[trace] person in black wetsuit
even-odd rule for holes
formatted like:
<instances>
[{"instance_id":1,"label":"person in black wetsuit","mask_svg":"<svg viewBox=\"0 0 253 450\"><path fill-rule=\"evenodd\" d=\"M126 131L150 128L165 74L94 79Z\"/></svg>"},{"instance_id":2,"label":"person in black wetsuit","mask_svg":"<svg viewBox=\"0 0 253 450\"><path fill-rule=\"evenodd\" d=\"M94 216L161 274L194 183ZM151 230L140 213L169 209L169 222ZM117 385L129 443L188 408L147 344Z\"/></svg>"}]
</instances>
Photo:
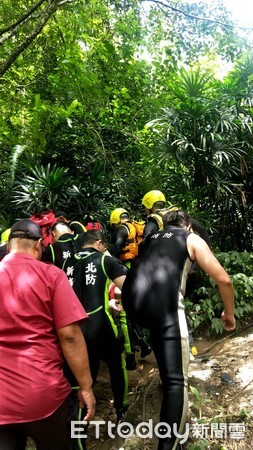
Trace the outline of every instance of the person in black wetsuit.
<instances>
[{"instance_id":1,"label":"person in black wetsuit","mask_svg":"<svg viewBox=\"0 0 253 450\"><path fill-rule=\"evenodd\" d=\"M134 262L138 253L138 246L136 238L136 231L135 227L131 222L129 212L123 208L115 208L110 215L110 223L114 228L115 232L112 246L110 249L111 254L122 261L129 269ZM131 353L126 355L126 364L128 370L135 370L137 366L135 358L135 352L136 346L140 346L141 352L141 358L144 358L150 354L152 350L150 343L145 335L143 330L136 324L131 321L130 322L126 316L131 349Z\"/></svg>"},{"instance_id":2,"label":"person in black wetsuit","mask_svg":"<svg viewBox=\"0 0 253 450\"><path fill-rule=\"evenodd\" d=\"M73 287L77 295L83 306L85 305L89 319L81 327L86 340L89 357L90 367L93 383L95 383L98 373L100 360L104 361L108 367L110 375L110 379L114 400L114 408L116 409L117 421L121 419L127 408L128 380L124 355L124 336L120 334L120 329L118 329L110 313L109 300L109 286L112 281L121 290L128 269L115 258L104 254L106 249L105 238L102 231L96 230L88 230L83 237L83 245L81 251L75 255L79 262Z\"/></svg>"},{"instance_id":3,"label":"person in black wetsuit","mask_svg":"<svg viewBox=\"0 0 253 450\"><path fill-rule=\"evenodd\" d=\"M177 433L183 434L187 413L189 352L188 331L183 303L186 281L192 262L196 260L201 268L217 283L224 308L221 317L224 328L229 331L235 329L233 288L231 279L215 257L204 240L196 234L190 231L191 224L189 215L181 210L166 213L164 217L164 230L153 233L146 238L141 248L137 259L129 271L122 289L122 303L129 317L141 325L150 328L151 342L159 368L163 391L163 397L159 419L171 428L159 427L160 436L158 450L176 450L180 439L173 433L173 423L177 428ZM168 430L171 430L171 438L169 435Z\"/></svg>"},{"instance_id":4,"label":"person in black wetsuit","mask_svg":"<svg viewBox=\"0 0 253 450\"><path fill-rule=\"evenodd\" d=\"M163 216L169 211L175 211L180 209L178 206L174 205L165 208L166 200L165 195L160 190L152 190L145 194L142 200L142 205L144 206L146 215L146 223L143 234L143 240L150 234L163 229ZM192 265L187 280L185 296L190 298L194 303L194 293L201 280L201 273L196 260ZM207 231L204 226L191 217L191 230L200 236L207 244L210 248L212 248L210 239ZM192 356L196 351L194 344L192 331L188 319L187 322L190 335L190 342L189 340Z\"/></svg>"},{"instance_id":5,"label":"person in black wetsuit","mask_svg":"<svg viewBox=\"0 0 253 450\"><path fill-rule=\"evenodd\" d=\"M73 286L75 273L75 268L77 261L74 255L80 250L82 246L84 233L74 235L74 231L71 230L70 225L64 222L56 222L52 228L52 232L54 243L45 248L42 257L42 261L51 263L55 265L61 269L65 272L68 278L70 285Z\"/></svg>"}]
</instances>

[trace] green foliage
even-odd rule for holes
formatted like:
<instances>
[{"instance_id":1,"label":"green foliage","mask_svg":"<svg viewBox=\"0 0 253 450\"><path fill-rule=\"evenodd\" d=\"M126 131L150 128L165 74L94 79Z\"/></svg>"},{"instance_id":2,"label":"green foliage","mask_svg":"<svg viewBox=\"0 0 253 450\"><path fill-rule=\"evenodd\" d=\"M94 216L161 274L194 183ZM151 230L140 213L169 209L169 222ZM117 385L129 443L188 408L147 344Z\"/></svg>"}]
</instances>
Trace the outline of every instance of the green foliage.
<instances>
[{"instance_id":1,"label":"green foliage","mask_svg":"<svg viewBox=\"0 0 253 450\"><path fill-rule=\"evenodd\" d=\"M252 140L252 115L250 109L244 107L240 99L240 107L237 99L233 97L228 98L228 94L222 91L221 84L216 82L212 77L209 71L203 72L196 66L194 69L183 69L174 73L174 78L170 78L166 103L157 118L149 122L157 147L156 152L160 167L167 177L166 190L172 191L171 196L175 196L175 184L178 192L177 196L192 214L199 213L208 214L209 218L208 228L215 234L215 240L220 250L226 250L232 248L251 251L253 238L252 221L252 197L248 188L250 169L252 165L252 152L247 147ZM233 83L231 87L234 96ZM248 77L247 82L252 83ZM247 98L252 97L247 93Z\"/></svg>"},{"instance_id":2,"label":"green foliage","mask_svg":"<svg viewBox=\"0 0 253 450\"><path fill-rule=\"evenodd\" d=\"M151 53L157 55L157 41L165 56L159 62L165 61L169 67L172 65L179 65L182 60L186 64L192 64L201 56L212 53L221 55L222 58L229 60L233 59L240 54L245 41L239 39L233 29L229 27L232 23L230 14L219 1L205 2L190 2L178 1L175 3L168 3L168 7L164 1L159 8L155 7L155 1L149 11L149 21L145 24L152 32L148 42L148 48ZM214 19L213 22L202 20L194 20L194 16ZM177 11L172 10L176 4ZM225 28L219 25L225 23ZM191 19L188 15L187 14L191 15Z\"/></svg>"},{"instance_id":3,"label":"green foliage","mask_svg":"<svg viewBox=\"0 0 253 450\"><path fill-rule=\"evenodd\" d=\"M203 418L202 417L202 408L205 403L210 402L210 400L204 398L196 387L190 386L190 390L192 395L194 399L192 406L198 411L199 419Z\"/></svg>"},{"instance_id":4,"label":"green foliage","mask_svg":"<svg viewBox=\"0 0 253 450\"><path fill-rule=\"evenodd\" d=\"M231 252L225 252L218 254L218 257L220 262L226 269L229 274L232 275L239 273L244 274L249 277L253 275L253 253L243 252L229 251Z\"/></svg>"},{"instance_id":5,"label":"green foliage","mask_svg":"<svg viewBox=\"0 0 253 450\"><path fill-rule=\"evenodd\" d=\"M194 298L185 300L186 309L193 331L197 332L207 325L210 327L209 334L212 335L222 334L223 328L220 319L220 315L223 309L223 305L220 298L217 287L211 278L202 273L200 285L193 294ZM241 253L237 252L221 253L216 255L220 262L231 277L233 283L235 296L235 317L240 321L253 312L253 305L252 301L253 295L253 254L245 252Z\"/></svg>"},{"instance_id":6,"label":"green foliage","mask_svg":"<svg viewBox=\"0 0 253 450\"><path fill-rule=\"evenodd\" d=\"M189 443L187 447L187 450L205 450L210 449L210 442L204 439L200 439L198 443Z\"/></svg>"},{"instance_id":7,"label":"green foliage","mask_svg":"<svg viewBox=\"0 0 253 450\"><path fill-rule=\"evenodd\" d=\"M2 204L0 221L3 225L11 223L13 218L42 205L61 206L76 215L83 214L87 209L107 223L110 210L115 206L127 206L133 216L140 217L143 213L140 200L146 191L155 188L163 190L170 202L179 204L207 226L213 236L213 245L222 250L231 249L252 250L252 143L252 59L250 55L237 62L232 73L222 83L215 80L209 69L211 61L218 61L220 55L232 63L247 45L228 27L231 23L228 11L219 2L205 3L176 2L179 12L168 6L134 0L130 2L70 1L4 0L0 6L0 28L2 76L0 83L0 142L1 150L0 185ZM48 165L67 172L63 179L58 172L52 179ZM208 69L203 71L198 64L198 60L209 61ZM194 19L190 16L212 17L213 22ZM145 126L153 121L156 127Z\"/></svg>"},{"instance_id":8,"label":"green foliage","mask_svg":"<svg viewBox=\"0 0 253 450\"><path fill-rule=\"evenodd\" d=\"M34 212L44 209L60 209L60 206L65 205L69 200L68 189L71 184L71 179L67 177L68 169L60 168L54 166L51 168L49 163L46 168L42 167L35 167L30 169L30 174L25 174L21 179L14 183L12 202L15 205L19 208L23 214L29 215Z\"/></svg>"}]
</instances>

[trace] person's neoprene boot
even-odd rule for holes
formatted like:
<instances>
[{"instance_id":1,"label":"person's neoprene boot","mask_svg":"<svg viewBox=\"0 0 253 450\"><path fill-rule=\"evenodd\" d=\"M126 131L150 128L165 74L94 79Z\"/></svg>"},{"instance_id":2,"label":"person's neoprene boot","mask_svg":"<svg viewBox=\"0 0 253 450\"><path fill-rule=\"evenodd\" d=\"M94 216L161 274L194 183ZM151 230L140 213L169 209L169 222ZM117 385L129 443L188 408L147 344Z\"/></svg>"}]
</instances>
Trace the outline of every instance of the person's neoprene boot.
<instances>
[{"instance_id":1,"label":"person's neoprene boot","mask_svg":"<svg viewBox=\"0 0 253 450\"><path fill-rule=\"evenodd\" d=\"M142 340L140 341L141 353L141 358L145 358L147 356L152 352L152 348L146 341Z\"/></svg>"},{"instance_id":2,"label":"person's neoprene boot","mask_svg":"<svg viewBox=\"0 0 253 450\"><path fill-rule=\"evenodd\" d=\"M127 354L125 358L126 364L126 369L132 371L130 370L135 370L137 368L137 364L135 358L135 354L133 353L129 354Z\"/></svg>"}]
</instances>

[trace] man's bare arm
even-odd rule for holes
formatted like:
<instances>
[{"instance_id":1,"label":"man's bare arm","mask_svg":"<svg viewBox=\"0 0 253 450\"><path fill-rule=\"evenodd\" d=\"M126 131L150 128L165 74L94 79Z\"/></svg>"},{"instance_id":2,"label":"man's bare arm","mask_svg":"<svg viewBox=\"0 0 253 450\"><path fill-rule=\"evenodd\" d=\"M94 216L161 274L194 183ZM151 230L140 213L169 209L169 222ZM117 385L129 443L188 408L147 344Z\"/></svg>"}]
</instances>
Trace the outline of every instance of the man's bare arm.
<instances>
[{"instance_id":1,"label":"man's bare arm","mask_svg":"<svg viewBox=\"0 0 253 450\"><path fill-rule=\"evenodd\" d=\"M192 232L187 239L187 246L190 257L192 260L196 260L199 265L217 284L222 301L224 305L224 310L221 317L224 328L228 331L235 329L236 325L234 315L234 291L232 281L227 273L213 254L204 240Z\"/></svg>"}]
</instances>

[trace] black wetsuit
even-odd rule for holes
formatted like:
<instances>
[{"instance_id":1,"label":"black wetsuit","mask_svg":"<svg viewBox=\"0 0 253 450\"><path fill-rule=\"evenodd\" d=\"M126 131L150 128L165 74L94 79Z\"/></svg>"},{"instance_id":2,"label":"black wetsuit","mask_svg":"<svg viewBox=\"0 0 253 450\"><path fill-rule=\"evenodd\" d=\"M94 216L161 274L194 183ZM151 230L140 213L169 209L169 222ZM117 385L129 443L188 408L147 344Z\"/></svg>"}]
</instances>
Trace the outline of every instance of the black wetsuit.
<instances>
[{"instance_id":1,"label":"black wetsuit","mask_svg":"<svg viewBox=\"0 0 253 450\"><path fill-rule=\"evenodd\" d=\"M160 421L168 423L172 430L173 424L177 424L177 432L182 435L187 413L187 392L189 353L188 331L183 303L186 281L192 263L190 260L186 245L186 242L189 232L181 228L172 227L149 236L143 243L142 250L135 263L131 268L124 283L122 291L122 301L128 315L139 324L150 329L151 342L158 363L163 390L163 397L160 414ZM178 441L172 432L172 437L160 438L158 450L173 450L177 447Z\"/></svg>"},{"instance_id":2,"label":"black wetsuit","mask_svg":"<svg viewBox=\"0 0 253 450\"><path fill-rule=\"evenodd\" d=\"M186 291L185 296L190 298L194 302L194 297L193 295L196 288L201 282L201 273L197 262L194 262L191 269L187 282ZM158 231L159 231L159 226L156 219L153 215L152 217L147 217L147 222L145 226L143 236L143 240L138 248L141 253L142 246L145 239L150 235ZM192 231L200 236L207 244L212 249L210 238L204 226L195 220L191 218L191 227Z\"/></svg>"},{"instance_id":3,"label":"black wetsuit","mask_svg":"<svg viewBox=\"0 0 253 450\"><path fill-rule=\"evenodd\" d=\"M206 241L207 245L211 248L211 242L208 234L207 231L204 226L195 220L191 218L191 227L192 231L199 235L202 239ZM155 217L147 217L147 222L144 229L143 235L143 239L144 239L149 235L154 233L159 230L159 227Z\"/></svg>"},{"instance_id":4,"label":"black wetsuit","mask_svg":"<svg viewBox=\"0 0 253 450\"><path fill-rule=\"evenodd\" d=\"M82 245L83 241L83 234L78 235L74 235L70 233L64 233L60 238L60 239L53 244L50 244L44 251L42 255L42 261L52 263L61 269L65 272L67 276L71 286L73 286L75 273L74 274L77 261L74 256L77 252L81 250Z\"/></svg>"},{"instance_id":5,"label":"black wetsuit","mask_svg":"<svg viewBox=\"0 0 253 450\"><path fill-rule=\"evenodd\" d=\"M141 350L141 357L143 358L151 353L152 350L150 344L148 337L145 334L142 328L132 321L126 316L127 326L128 330L128 334L131 348L131 354L127 356L127 368L131 369L131 365L135 370L136 366L135 358L134 354L136 346L140 346ZM114 237L114 241L113 246L109 249L112 255L119 259L126 244L129 234L129 230L126 223L122 224L116 229ZM130 268L135 259L130 259L123 262L128 268Z\"/></svg>"},{"instance_id":6,"label":"black wetsuit","mask_svg":"<svg viewBox=\"0 0 253 450\"><path fill-rule=\"evenodd\" d=\"M110 256L106 256L92 247L83 249L77 256L80 264L79 264L76 278L73 287L78 297L85 309L89 317L81 326L86 341L89 357L90 366L93 382L95 382L98 374L100 360L102 360L107 364L110 374L110 378L114 399L114 405L119 419L122 410L126 407L127 403L128 380L123 352L124 350L124 336L119 336L119 331L114 322L109 311L109 288L110 280L113 280L127 273L128 269L115 258Z\"/></svg>"},{"instance_id":7,"label":"black wetsuit","mask_svg":"<svg viewBox=\"0 0 253 450\"><path fill-rule=\"evenodd\" d=\"M117 258L120 259L120 254L121 256L122 249L125 245L126 242L129 234L129 231L126 226L122 224L115 230L115 234L113 239L114 243L113 244L110 248L110 253Z\"/></svg>"}]
</instances>

